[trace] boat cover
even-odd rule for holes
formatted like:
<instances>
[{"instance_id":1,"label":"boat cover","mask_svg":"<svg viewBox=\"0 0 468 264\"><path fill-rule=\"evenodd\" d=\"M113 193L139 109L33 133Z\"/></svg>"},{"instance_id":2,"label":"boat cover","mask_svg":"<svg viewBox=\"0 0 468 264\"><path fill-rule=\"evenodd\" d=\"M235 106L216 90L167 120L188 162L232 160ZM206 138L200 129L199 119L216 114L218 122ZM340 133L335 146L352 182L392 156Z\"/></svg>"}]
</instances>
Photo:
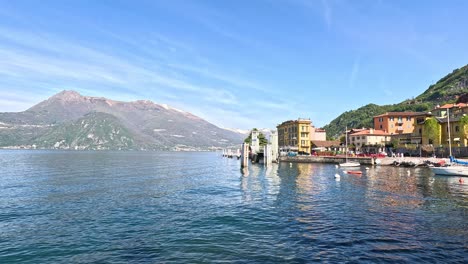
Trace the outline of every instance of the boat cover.
<instances>
[{"instance_id":1,"label":"boat cover","mask_svg":"<svg viewBox=\"0 0 468 264\"><path fill-rule=\"evenodd\" d=\"M461 161L456 159L452 156L450 156L450 161L458 164L468 165L468 162L466 161Z\"/></svg>"}]
</instances>

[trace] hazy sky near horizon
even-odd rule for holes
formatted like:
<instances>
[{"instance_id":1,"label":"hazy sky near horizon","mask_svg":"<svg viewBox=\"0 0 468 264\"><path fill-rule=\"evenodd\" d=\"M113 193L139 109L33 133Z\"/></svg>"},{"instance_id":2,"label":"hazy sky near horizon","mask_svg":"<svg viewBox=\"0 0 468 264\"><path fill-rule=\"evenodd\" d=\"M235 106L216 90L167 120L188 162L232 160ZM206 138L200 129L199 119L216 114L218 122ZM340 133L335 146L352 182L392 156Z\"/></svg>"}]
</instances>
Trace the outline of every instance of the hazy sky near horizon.
<instances>
[{"instance_id":1,"label":"hazy sky near horizon","mask_svg":"<svg viewBox=\"0 0 468 264\"><path fill-rule=\"evenodd\" d=\"M221 127L248 129L253 127L274 128L279 122L300 117L311 118L315 126L324 126L343 112L371 103L382 104L396 103L420 94L432 84L453 70L468 64L468 1L459 0L439 1L371 0L291 0L217 1L213 0L129 1L68 1L0 0L0 112L22 111L62 90L75 90L84 95L97 96L126 101L147 99L191 112Z\"/></svg>"}]
</instances>

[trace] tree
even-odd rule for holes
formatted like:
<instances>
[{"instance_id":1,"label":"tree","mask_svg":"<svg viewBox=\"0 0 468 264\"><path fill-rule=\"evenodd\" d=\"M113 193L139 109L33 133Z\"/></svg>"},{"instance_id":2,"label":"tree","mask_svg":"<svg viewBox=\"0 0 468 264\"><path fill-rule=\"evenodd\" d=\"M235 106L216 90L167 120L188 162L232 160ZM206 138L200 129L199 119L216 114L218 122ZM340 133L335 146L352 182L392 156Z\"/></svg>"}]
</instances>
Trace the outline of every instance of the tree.
<instances>
[{"instance_id":1,"label":"tree","mask_svg":"<svg viewBox=\"0 0 468 264\"><path fill-rule=\"evenodd\" d=\"M268 141L265 136L262 132L259 132L258 136L259 144L260 146L264 146L268 144ZM252 133L249 133L248 137L243 141L246 143L251 144L252 140ZM258 129L257 128L253 128L252 131L258 131Z\"/></svg>"},{"instance_id":2,"label":"tree","mask_svg":"<svg viewBox=\"0 0 468 264\"><path fill-rule=\"evenodd\" d=\"M432 118L428 118L424 123L423 136L427 138L431 141L436 145L440 144L440 125L437 120L433 117Z\"/></svg>"},{"instance_id":3,"label":"tree","mask_svg":"<svg viewBox=\"0 0 468 264\"><path fill-rule=\"evenodd\" d=\"M398 148L399 146L399 140L395 138L393 138L390 142L391 147L394 148Z\"/></svg>"},{"instance_id":4,"label":"tree","mask_svg":"<svg viewBox=\"0 0 468 264\"><path fill-rule=\"evenodd\" d=\"M460 120L459 124L460 126L460 139L463 139L463 142L466 136L466 133L468 129L468 116L464 115Z\"/></svg>"},{"instance_id":5,"label":"tree","mask_svg":"<svg viewBox=\"0 0 468 264\"><path fill-rule=\"evenodd\" d=\"M258 136L259 141L259 145L262 146L264 146L268 144L268 141L263 133L260 132Z\"/></svg>"},{"instance_id":6,"label":"tree","mask_svg":"<svg viewBox=\"0 0 468 264\"><path fill-rule=\"evenodd\" d=\"M346 136L344 135L340 137L339 140L341 143L345 143L346 141Z\"/></svg>"}]
</instances>

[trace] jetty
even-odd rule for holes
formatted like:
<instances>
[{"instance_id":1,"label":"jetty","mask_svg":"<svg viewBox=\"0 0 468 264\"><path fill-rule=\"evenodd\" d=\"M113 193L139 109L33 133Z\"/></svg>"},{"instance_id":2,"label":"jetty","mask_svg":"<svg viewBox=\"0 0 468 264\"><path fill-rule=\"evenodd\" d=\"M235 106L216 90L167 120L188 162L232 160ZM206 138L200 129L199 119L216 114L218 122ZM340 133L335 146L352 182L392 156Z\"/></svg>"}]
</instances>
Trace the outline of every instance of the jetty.
<instances>
[{"instance_id":1,"label":"jetty","mask_svg":"<svg viewBox=\"0 0 468 264\"><path fill-rule=\"evenodd\" d=\"M276 130L271 131L268 144L260 146L259 132L255 130L251 130L251 144L245 143L242 144L240 149L236 149L236 152L231 149L223 149L223 153L222 156L228 158L237 157L237 159L241 159L241 167L245 168L249 166L249 164L262 164L268 166L279 161L278 159L279 155L278 149L278 135Z\"/></svg>"}]
</instances>

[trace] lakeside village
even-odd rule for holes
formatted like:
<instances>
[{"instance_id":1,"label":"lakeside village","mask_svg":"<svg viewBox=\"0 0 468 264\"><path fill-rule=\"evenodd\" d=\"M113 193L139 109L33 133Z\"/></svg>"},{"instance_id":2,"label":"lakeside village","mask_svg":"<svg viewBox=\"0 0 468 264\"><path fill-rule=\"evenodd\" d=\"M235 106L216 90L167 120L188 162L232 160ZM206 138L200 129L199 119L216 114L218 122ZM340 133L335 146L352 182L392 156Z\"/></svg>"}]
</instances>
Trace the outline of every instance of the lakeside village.
<instances>
[{"instance_id":1,"label":"lakeside village","mask_svg":"<svg viewBox=\"0 0 468 264\"><path fill-rule=\"evenodd\" d=\"M468 104L464 103L446 105L438 106L430 112L389 112L373 117L373 128L349 128L340 136L340 140L327 140L326 130L315 127L310 119L300 118L296 120L285 121L278 125L276 130L272 131L268 141L260 142L259 136L263 136L257 130L253 130L247 140L250 161L254 162L267 163L267 159L271 162L279 161L306 162L323 162L338 163L344 161L345 156L363 164L399 165L406 162L401 160L407 157L419 157L410 159L409 165L413 166L422 165L428 162L437 163L442 158L449 158L449 138L453 155L457 157L468 157L467 139L468 113ZM228 149L223 151L223 156L241 158L242 149L235 151Z\"/></svg>"}]
</instances>

